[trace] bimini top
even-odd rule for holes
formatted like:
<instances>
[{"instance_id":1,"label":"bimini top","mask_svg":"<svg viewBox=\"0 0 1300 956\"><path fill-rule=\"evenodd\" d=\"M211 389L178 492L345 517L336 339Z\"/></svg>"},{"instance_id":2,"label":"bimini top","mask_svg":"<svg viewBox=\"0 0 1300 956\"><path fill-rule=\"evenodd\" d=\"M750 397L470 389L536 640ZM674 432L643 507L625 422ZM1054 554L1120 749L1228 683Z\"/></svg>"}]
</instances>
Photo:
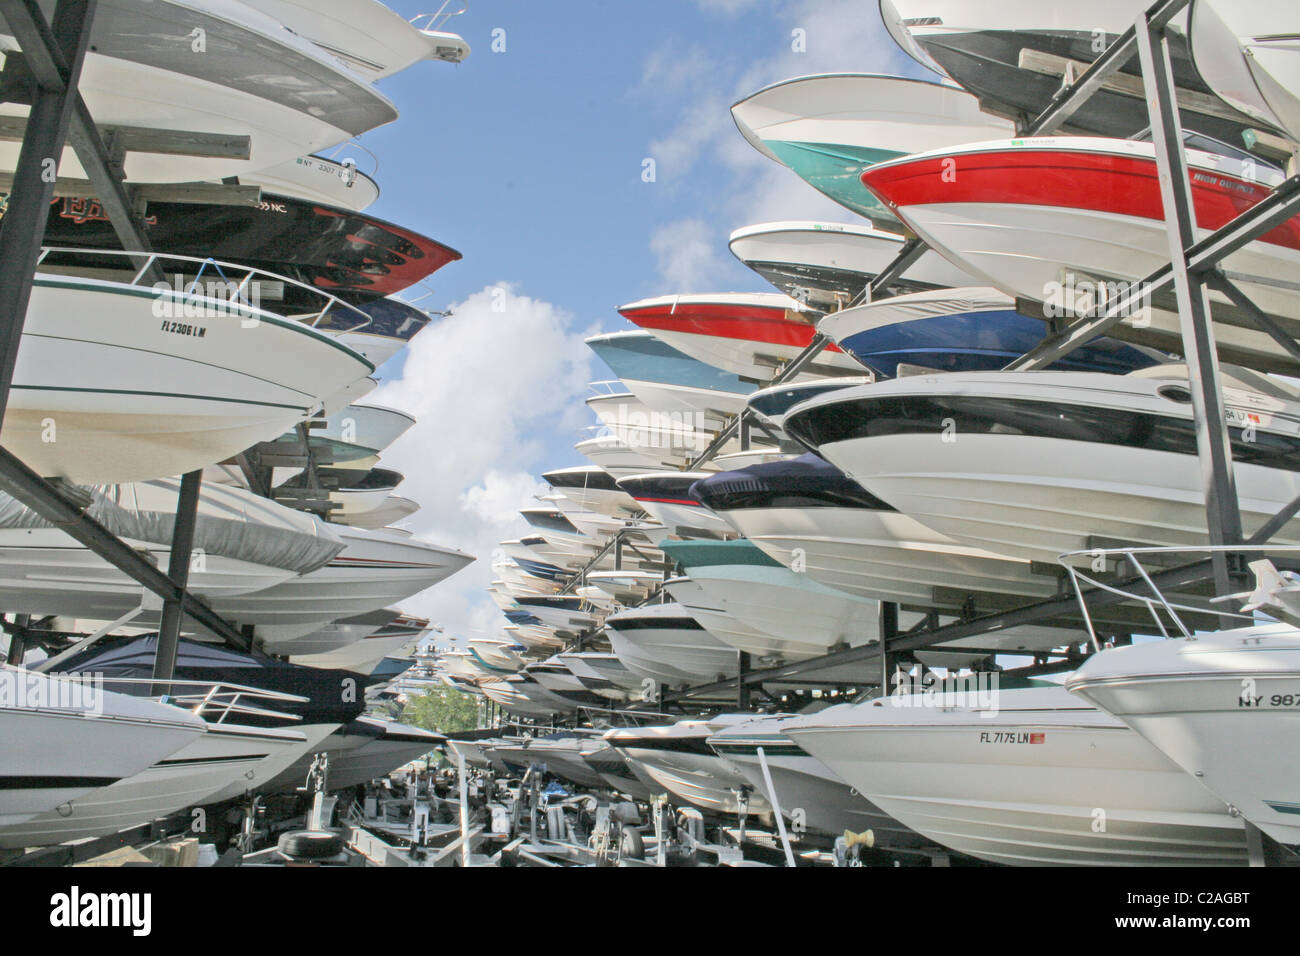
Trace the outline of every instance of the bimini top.
<instances>
[{"instance_id":1,"label":"bimini top","mask_svg":"<svg viewBox=\"0 0 1300 956\"><path fill-rule=\"evenodd\" d=\"M742 509L769 508L847 507L883 511L896 510L868 492L832 464L811 452L796 458L754 465L734 471L721 473L702 480L692 486L690 494L705 506L717 512Z\"/></svg>"}]
</instances>

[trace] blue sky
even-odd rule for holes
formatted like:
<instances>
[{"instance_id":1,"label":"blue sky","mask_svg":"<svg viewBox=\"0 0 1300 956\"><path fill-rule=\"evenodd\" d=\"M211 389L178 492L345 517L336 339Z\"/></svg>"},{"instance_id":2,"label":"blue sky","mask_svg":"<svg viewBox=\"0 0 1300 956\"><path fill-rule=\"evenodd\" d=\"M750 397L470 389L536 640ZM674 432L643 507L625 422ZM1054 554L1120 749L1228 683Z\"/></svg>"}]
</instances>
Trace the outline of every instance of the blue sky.
<instances>
[{"instance_id":1,"label":"blue sky","mask_svg":"<svg viewBox=\"0 0 1300 956\"><path fill-rule=\"evenodd\" d=\"M466 37L474 51L464 64L421 63L381 85L402 113L397 122L361 139L377 159L381 198L369 212L445 241L466 256L430 278L435 292L419 304L455 312L417 337L406 356L382 370L386 383L369 400L406 409L421 420L384 458L408 477L401 491L425 507L406 525L432 541L464 548L480 558L474 566L406 605L446 626L448 636L495 632L502 620L482 590L491 579L491 549L523 529L514 512L543 490L536 477L544 470L583 462L572 447L594 421L583 405L587 382L611 376L581 343L586 335L627 327L614 308L653 294L768 289L728 253L726 238L738 226L781 219L852 221L853 217L750 148L734 127L727 107L742 96L789 76L836 71L926 75L888 38L872 0L692 0L655 4L592 0L544 4L521 0L472 0L471 9L446 27ZM392 7L408 17L431 9L426 1L389 0ZM655 161L655 182L641 178L645 159ZM794 30L804 31L805 52L793 50ZM494 30L503 32L505 51L493 52Z\"/></svg>"}]
</instances>

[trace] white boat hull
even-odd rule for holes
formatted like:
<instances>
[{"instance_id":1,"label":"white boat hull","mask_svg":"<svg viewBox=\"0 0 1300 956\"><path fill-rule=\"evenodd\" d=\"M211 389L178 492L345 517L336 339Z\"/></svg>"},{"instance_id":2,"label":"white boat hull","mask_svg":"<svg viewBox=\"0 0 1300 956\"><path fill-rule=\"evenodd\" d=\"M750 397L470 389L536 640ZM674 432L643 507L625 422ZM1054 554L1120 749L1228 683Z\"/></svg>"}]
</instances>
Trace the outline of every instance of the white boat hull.
<instances>
[{"instance_id":1,"label":"white boat hull","mask_svg":"<svg viewBox=\"0 0 1300 956\"><path fill-rule=\"evenodd\" d=\"M922 706L894 706L892 699L830 710L786 724L782 731L892 817L944 846L990 862L1024 865L1245 865L1246 859L1242 821L1229 815L1225 806L1141 737L1111 717L1073 703L1062 690L1002 691L996 695L997 716L966 707L944 710ZM1045 708L1020 695L1051 695Z\"/></svg>"},{"instance_id":2,"label":"white boat hull","mask_svg":"<svg viewBox=\"0 0 1300 956\"><path fill-rule=\"evenodd\" d=\"M1284 844L1300 845L1300 765L1293 746L1300 728L1300 643L1293 628L1282 624L1205 635L1194 641L1170 640L1105 651L1074 675L1067 684L1072 692L1119 718L1268 836Z\"/></svg>"}]
</instances>

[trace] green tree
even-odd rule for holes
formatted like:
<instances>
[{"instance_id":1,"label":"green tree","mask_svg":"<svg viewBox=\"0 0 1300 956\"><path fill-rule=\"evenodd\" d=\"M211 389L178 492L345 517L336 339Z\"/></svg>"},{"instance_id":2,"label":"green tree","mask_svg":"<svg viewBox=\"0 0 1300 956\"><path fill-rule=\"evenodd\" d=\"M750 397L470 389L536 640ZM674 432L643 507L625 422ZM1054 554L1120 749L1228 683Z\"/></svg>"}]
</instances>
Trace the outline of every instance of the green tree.
<instances>
[{"instance_id":1,"label":"green tree","mask_svg":"<svg viewBox=\"0 0 1300 956\"><path fill-rule=\"evenodd\" d=\"M470 695L445 687L432 687L422 695L409 698L399 717L401 722L446 734L475 729L478 723L476 700Z\"/></svg>"}]
</instances>

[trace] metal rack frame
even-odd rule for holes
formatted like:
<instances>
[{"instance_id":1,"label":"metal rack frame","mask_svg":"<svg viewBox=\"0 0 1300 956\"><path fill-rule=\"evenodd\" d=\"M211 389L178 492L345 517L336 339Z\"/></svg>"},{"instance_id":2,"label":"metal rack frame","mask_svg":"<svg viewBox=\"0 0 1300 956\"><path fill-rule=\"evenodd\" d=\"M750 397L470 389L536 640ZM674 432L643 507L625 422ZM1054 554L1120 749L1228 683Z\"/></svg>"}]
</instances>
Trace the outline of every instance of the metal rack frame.
<instances>
[{"instance_id":1,"label":"metal rack frame","mask_svg":"<svg viewBox=\"0 0 1300 956\"><path fill-rule=\"evenodd\" d=\"M107 142L77 90L96 12L96 0L57 0L52 21L47 21L36 0L0 0L0 10L22 53L8 56L0 80L0 98L30 105L26 122L9 121L0 133L11 140L21 134L22 146L10 186L10 201L0 228L0 365L0 419L5 411L45 230L49 205L60 189L66 194L94 195L101 204L125 250L141 253L138 267L161 275L139 215L150 196L193 201L251 202L260 199L260 188L239 186L129 187L122 178L127 151L145 148L178 154L247 158L251 151L249 137L196 133L179 135L148 129L108 129ZM187 616L232 646L248 650L251 637L219 616L186 589L202 474L199 470L182 477L167 575L85 513L77 488L43 478L0 447L0 488L164 600L154 677L163 681L173 678L181 621ZM66 144L73 146L89 180L57 180L46 173L49 162L58 163ZM10 627L10 658L21 659L27 629L23 620Z\"/></svg>"}]
</instances>

